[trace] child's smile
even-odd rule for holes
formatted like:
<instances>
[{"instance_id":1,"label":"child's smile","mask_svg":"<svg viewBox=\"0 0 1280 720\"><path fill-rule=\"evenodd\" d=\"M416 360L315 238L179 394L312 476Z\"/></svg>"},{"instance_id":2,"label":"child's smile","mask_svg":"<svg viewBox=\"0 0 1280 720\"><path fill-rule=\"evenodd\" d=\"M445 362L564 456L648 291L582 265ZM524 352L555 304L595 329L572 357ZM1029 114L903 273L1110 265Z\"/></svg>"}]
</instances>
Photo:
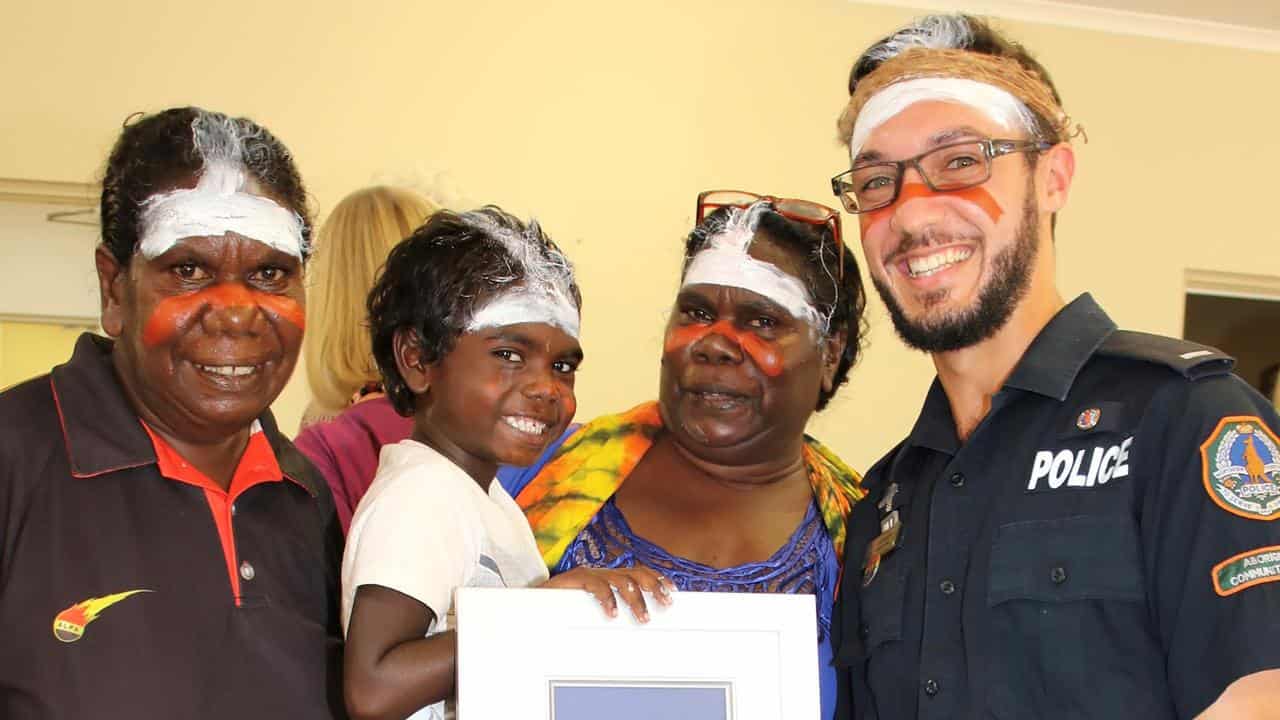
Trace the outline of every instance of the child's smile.
<instances>
[{"instance_id":1,"label":"child's smile","mask_svg":"<svg viewBox=\"0 0 1280 720\"><path fill-rule=\"evenodd\" d=\"M575 412L574 379L583 355L579 343L559 328L543 323L529 322L461 333L450 353L423 368L427 390L420 396L415 434L454 461L485 486L489 483L499 464L522 466L532 464L549 443L565 431Z\"/></svg>"}]
</instances>

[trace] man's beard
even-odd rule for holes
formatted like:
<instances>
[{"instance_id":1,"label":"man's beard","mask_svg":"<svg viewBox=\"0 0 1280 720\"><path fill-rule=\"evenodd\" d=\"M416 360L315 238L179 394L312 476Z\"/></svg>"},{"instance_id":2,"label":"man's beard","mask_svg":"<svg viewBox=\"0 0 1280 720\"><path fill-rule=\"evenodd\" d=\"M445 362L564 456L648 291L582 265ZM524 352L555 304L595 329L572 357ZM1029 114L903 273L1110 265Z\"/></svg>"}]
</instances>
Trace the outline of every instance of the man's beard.
<instances>
[{"instance_id":1,"label":"man's beard","mask_svg":"<svg viewBox=\"0 0 1280 720\"><path fill-rule=\"evenodd\" d=\"M915 321L908 318L885 282L873 277L873 284L887 308L897 333L908 346L929 353L949 352L973 346L995 335L1005 324L1028 290L1032 268L1038 254L1037 220L1039 216L1031 186L1028 191L1014 243L997 254L992 263L993 278L980 290L977 305L950 313L938 318ZM947 290L940 295L926 300L926 306L946 300Z\"/></svg>"}]
</instances>

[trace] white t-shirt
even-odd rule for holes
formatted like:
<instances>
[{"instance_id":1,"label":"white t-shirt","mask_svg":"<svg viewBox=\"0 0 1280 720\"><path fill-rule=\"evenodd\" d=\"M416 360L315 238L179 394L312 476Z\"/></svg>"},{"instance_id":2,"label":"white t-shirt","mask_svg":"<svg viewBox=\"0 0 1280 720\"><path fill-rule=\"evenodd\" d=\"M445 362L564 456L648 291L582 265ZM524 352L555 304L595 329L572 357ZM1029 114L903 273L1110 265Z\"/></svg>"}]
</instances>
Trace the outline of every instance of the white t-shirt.
<instances>
[{"instance_id":1,"label":"white t-shirt","mask_svg":"<svg viewBox=\"0 0 1280 720\"><path fill-rule=\"evenodd\" d=\"M425 444L408 439L382 447L375 479L358 506L349 529L342 569L342 625L347 632L355 592L360 585L374 584L390 588L421 601L436 615L427 635L453 628L453 591L459 587L528 587L546 581L548 574L523 513L495 478L486 492L459 467ZM446 714L445 702L424 708L412 716L413 720L424 720L452 716L452 701Z\"/></svg>"}]
</instances>

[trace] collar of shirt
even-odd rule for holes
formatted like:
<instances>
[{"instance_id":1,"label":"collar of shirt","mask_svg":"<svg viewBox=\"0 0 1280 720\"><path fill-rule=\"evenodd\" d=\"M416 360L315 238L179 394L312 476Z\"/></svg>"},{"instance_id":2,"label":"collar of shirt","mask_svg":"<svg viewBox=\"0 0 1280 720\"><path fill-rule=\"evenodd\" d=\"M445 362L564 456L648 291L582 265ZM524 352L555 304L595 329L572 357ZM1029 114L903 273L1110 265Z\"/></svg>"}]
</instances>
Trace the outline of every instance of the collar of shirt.
<instances>
[{"instance_id":1,"label":"collar of shirt","mask_svg":"<svg viewBox=\"0 0 1280 720\"><path fill-rule=\"evenodd\" d=\"M284 477L274 453L262 432L260 423L254 421L248 442L235 469L229 486L225 492L233 499L249 488L260 483L281 481ZM153 445L159 473L169 479L193 485L216 492L224 492L211 478L191 464L171 445L143 421L143 426Z\"/></svg>"},{"instance_id":2,"label":"collar of shirt","mask_svg":"<svg viewBox=\"0 0 1280 720\"><path fill-rule=\"evenodd\" d=\"M1099 347L1116 330L1116 325L1089 294L1085 292L1058 312L1035 338L1004 383L1005 388L1031 392L1061 401L1065 400L1077 375ZM953 455L958 451L960 444L955 432L955 425L947 398L939 380L935 378L926 397L922 410L908 438L908 445L917 445Z\"/></svg>"},{"instance_id":3,"label":"collar of shirt","mask_svg":"<svg viewBox=\"0 0 1280 720\"><path fill-rule=\"evenodd\" d=\"M78 339L70 361L53 369L50 380L73 476L80 478L90 478L118 471L160 462L156 447L119 385L111 360L113 343L110 339L86 332ZM267 411L258 419L267 448L273 456L278 472L275 478L286 477L315 497L317 489L305 459L280 434L271 413Z\"/></svg>"}]
</instances>

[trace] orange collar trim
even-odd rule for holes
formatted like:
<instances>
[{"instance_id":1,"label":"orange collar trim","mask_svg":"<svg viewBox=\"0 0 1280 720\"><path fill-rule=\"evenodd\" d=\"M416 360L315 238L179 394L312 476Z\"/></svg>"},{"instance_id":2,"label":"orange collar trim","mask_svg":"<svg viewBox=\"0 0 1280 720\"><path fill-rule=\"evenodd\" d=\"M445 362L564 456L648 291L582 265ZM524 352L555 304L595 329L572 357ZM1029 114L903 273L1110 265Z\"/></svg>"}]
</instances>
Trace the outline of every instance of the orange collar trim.
<instances>
[{"instance_id":1,"label":"orange collar trim","mask_svg":"<svg viewBox=\"0 0 1280 720\"><path fill-rule=\"evenodd\" d=\"M233 498L253 486L268 482L277 482L285 479L273 450L258 422L254 422L249 440L236 468L229 488L225 491L216 483L184 458L180 453L144 422L140 420L155 449L158 469L161 475L169 479L197 486L209 491L226 494Z\"/></svg>"}]
</instances>

